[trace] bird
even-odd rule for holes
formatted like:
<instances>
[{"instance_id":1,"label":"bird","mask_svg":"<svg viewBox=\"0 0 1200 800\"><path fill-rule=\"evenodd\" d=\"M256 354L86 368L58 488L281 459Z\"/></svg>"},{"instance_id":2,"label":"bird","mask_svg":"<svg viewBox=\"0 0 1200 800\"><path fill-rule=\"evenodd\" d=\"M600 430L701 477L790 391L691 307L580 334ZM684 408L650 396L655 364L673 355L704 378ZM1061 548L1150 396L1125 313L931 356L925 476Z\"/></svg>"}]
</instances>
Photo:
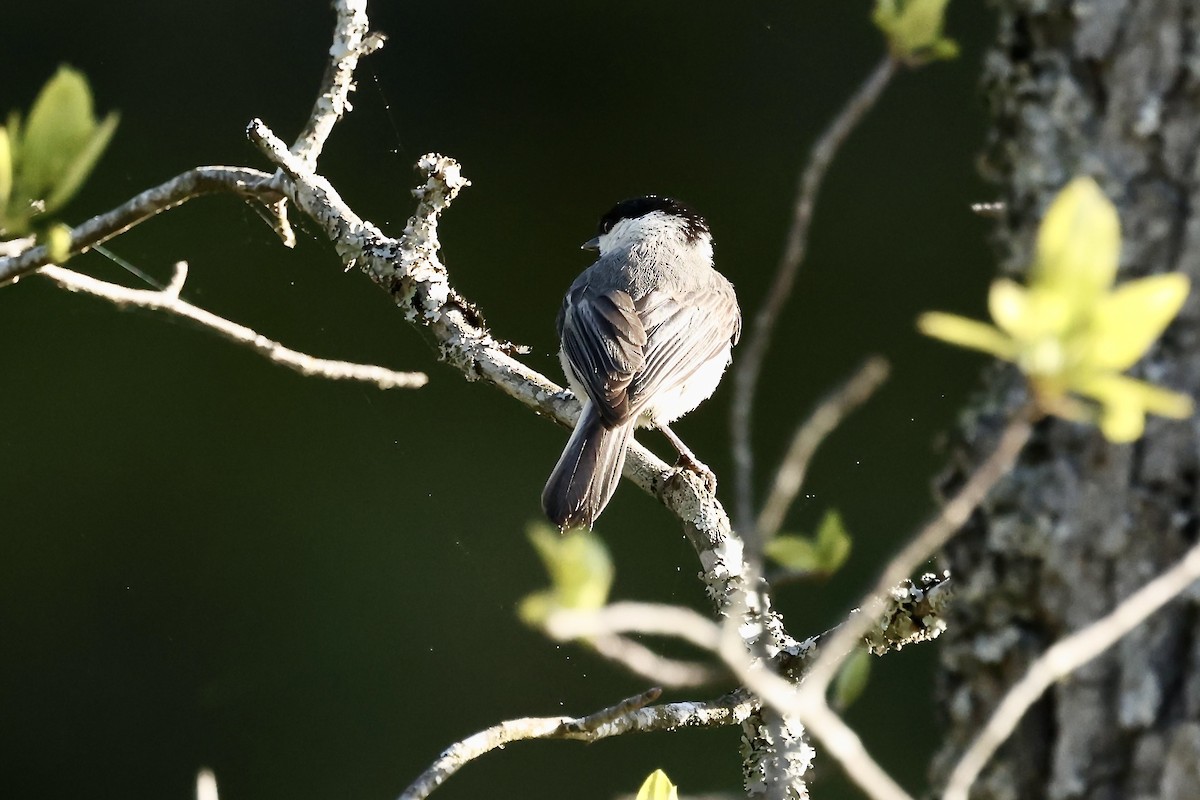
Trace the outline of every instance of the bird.
<instances>
[{"instance_id":1,"label":"bird","mask_svg":"<svg viewBox=\"0 0 1200 800\"><path fill-rule=\"evenodd\" d=\"M676 199L652 195L620 201L600 219L597 235L580 248L598 251L598 259L569 286L557 318L561 363L570 389L583 406L578 421L542 492L541 502L547 518L561 529L591 528L616 491L634 427L657 427L679 451L678 465L696 472L715 490L715 476L670 429L669 424L696 408L716 390L741 333L741 316L733 285L714 268L711 230L702 216Z\"/></svg>"}]
</instances>

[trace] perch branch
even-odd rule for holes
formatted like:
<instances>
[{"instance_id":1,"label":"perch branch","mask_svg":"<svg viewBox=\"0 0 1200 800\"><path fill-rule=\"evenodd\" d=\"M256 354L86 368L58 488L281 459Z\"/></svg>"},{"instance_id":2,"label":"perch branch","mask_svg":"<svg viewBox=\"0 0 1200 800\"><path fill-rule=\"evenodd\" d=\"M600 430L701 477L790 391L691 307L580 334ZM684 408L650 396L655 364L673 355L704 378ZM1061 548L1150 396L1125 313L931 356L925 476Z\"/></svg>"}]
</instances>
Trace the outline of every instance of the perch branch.
<instances>
[{"instance_id":1,"label":"perch branch","mask_svg":"<svg viewBox=\"0 0 1200 800\"><path fill-rule=\"evenodd\" d=\"M778 470L771 490L758 517L757 528L759 539L765 543L778 532L803 483L810 462L820 444L838 427L847 416L868 400L886 379L889 372L888 362L880 357L872 357L865 362L849 380L822 401L807 419L797 428L787 452Z\"/></svg>"},{"instance_id":2,"label":"perch branch","mask_svg":"<svg viewBox=\"0 0 1200 800\"><path fill-rule=\"evenodd\" d=\"M1009 737L1024 714L1050 686L1101 654L1162 606L1184 593L1200 576L1200 544L1192 547L1178 563L1136 591L1105 616L1057 642L1032 663L1022 678L1008 690L986 725L959 760L949 778L943 800L966 800L970 789L984 767L1001 744Z\"/></svg>"},{"instance_id":3,"label":"perch branch","mask_svg":"<svg viewBox=\"0 0 1200 800\"><path fill-rule=\"evenodd\" d=\"M708 703L684 702L649 706L662 692L658 689L651 690L596 713L580 718L563 717L529 718L506 721L475 734L451 746L401 794L399 800L422 800L470 761L511 742L533 739L563 739L590 742L625 733L673 730L679 728L717 727L738 724L752 713L755 700L747 693L739 691Z\"/></svg>"},{"instance_id":4,"label":"perch branch","mask_svg":"<svg viewBox=\"0 0 1200 800\"><path fill-rule=\"evenodd\" d=\"M361 381L376 384L380 389L399 388L417 388L427 383L427 376L422 373L398 372L377 366L317 358L291 349L250 329L184 301L179 296L187 277L187 264L180 261L169 285L161 290L138 290L103 281L54 265L43 266L38 272L70 292L81 292L105 299L120 307L131 306L168 312L187 319L212 330L234 342L248 346L270 360L307 376L317 376L332 379Z\"/></svg>"},{"instance_id":5,"label":"perch branch","mask_svg":"<svg viewBox=\"0 0 1200 800\"><path fill-rule=\"evenodd\" d=\"M468 380L484 380L527 407L570 428L579 414L579 404L550 380L512 357L511 346L490 334L478 310L452 288L439 254L438 217L468 183L455 160L432 154L418 160L426 182L414 191L418 206L399 239L386 236L376 226L355 215L327 180L306 168L261 121L255 120L248 127L248 137L292 178L284 187L292 203L327 235L345 266L359 268L392 297L409 321L428 332L441 358L462 372ZM734 595L752 593L749 606L761 619L759 631L770 637L776 650L797 644L787 636L756 581L750 579L740 538L735 535L719 501L691 471L673 469L635 442L630 447L624 475L656 497L684 523L684 530L700 558L707 588L719 611L728 608Z\"/></svg>"},{"instance_id":6,"label":"perch branch","mask_svg":"<svg viewBox=\"0 0 1200 800\"><path fill-rule=\"evenodd\" d=\"M283 183L291 203L327 235L346 267L358 267L391 296L410 322L427 332L442 359L473 380L483 379L536 412L570 428L580 413L578 403L549 380L512 357L512 346L493 337L477 309L453 289L439 254L438 217L467 184L456 161L432 153L418 161L426 182L414 191L418 207L398 239L387 237L374 225L361 219L346 205L329 182L306 168L261 121L253 120L248 127L248 136L272 162L283 168L292 181ZM723 507L698 477L689 471L672 469L635 442L629 448L624 475L660 500L683 524L684 532L700 558L702 579L719 614L728 614L735 605L741 609L738 628L748 649L771 656L796 650L798 643L785 632L781 619L773 612L766 588L744 557L744 542L733 531Z\"/></svg>"},{"instance_id":7,"label":"perch branch","mask_svg":"<svg viewBox=\"0 0 1200 800\"><path fill-rule=\"evenodd\" d=\"M807 164L799 180L791 225L775 277L754 320L748 339L736 358L734 368L734 397L731 409L731 426L735 474L735 503L737 527L756 549L761 539L754 532L752 413L758 381L775 326L782 310L790 296L796 275L806 253L809 230L818 193L829 166L843 143L876 102L897 70L897 62L888 55L874 69L824 131L811 150Z\"/></svg>"}]
</instances>

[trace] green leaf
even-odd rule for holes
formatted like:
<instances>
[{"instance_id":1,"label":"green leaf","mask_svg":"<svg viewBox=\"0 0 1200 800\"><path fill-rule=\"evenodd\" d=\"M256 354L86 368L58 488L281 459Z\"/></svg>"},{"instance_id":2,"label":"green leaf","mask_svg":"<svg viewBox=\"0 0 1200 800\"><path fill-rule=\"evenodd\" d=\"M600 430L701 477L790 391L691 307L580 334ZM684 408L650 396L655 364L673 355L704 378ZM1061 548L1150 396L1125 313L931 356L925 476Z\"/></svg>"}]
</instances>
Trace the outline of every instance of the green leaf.
<instances>
[{"instance_id":1,"label":"green leaf","mask_svg":"<svg viewBox=\"0 0 1200 800\"><path fill-rule=\"evenodd\" d=\"M820 558L815 544L811 539L795 535L781 534L768 541L764 548L765 554L782 567L792 572L815 573L819 571Z\"/></svg>"},{"instance_id":2,"label":"green leaf","mask_svg":"<svg viewBox=\"0 0 1200 800\"><path fill-rule=\"evenodd\" d=\"M78 187L111 137L117 118L110 114L103 123L98 123L94 116L92 96L86 78L77 71L63 65L39 93L30 112L20 139L18 159L15 163L13 200L18 204L17 213L25 213L26 205L38 201L49 201L53 196L56 207L61 206Z\"/></svg>"},{"instance_id":3,"label":"green leaf","mask_svg":"<svg viewBox=\"0 0 1200 800\"><path fill-rule=\"evenodd\" d=\"M947 0L878 0L872 16L874 22L887 38L891 52L897 58L911 65L916 65L957 56L958 48L954 42L942 36Z\"/></svg>"},{"instance_id":4,"label":"green leaf","mask_svg":"<svg viewBox=\"0 0 1200 800\"><path fill-rule=\"evenodd\" d=\"M830 509L825 514L818 528L816 539L816 546L821 566L821 570L827 574L831 574L840 569L850 554L852 542L838 511Z\"/></svg>"},{"instance_id":5,"label":"green leaf","mask_svg":"<svg viewBox=\"0 0 1200 800\"><path fill-rule=\"evenodd\" d=\"M834 708L839 711L843 711L851 705L859 698L869 682L871 666L871 657L869 651L864 648L858 648L846 659L834 680L831 689L831 695Z\"/></svg>"},{"instance_id":6,"label":"green leaf","mask_svg":"<svg viewBox=\"0 0 1200 800\"><path fill-rule=\"evenodd\" d=\"M51 261L57 264L62 264L70 258L71 252L71 229L60 222L49 227L42 237Z\"/></svg>"},{"instance_id":7,"label":"green leaf","mask_svg":"<svg viewBox=\"0 0 1200 800\"><path fill-rule=\"evenodd\" d=\"M766 555L788 571L826 575L836 572L844 563L851 550L851 539L844 526L839 513L835 510L829 510L822 518L816 535L812 538L794 535L778 535L767 543L764 549Z\"/></svg>"},{"instance_id":8,"label":"green leaf","mask_svg":"<svg viewBox=\"0 0 1200 800\"><path fill-rule=\"evenodd\" d=\"M22 137L21 128L21 113L16 109L11 109L8 114L5 126L10 142L11 159L15 170L15 165L19 162L21 154L20 147L20 142Z\"/></svg>"},{"instance_id":9,"label":"green leaf","mask_svg":"<svg viewBox=\"0 0 1200 800\"><path fill-rule=\"evenodd\" d=\"M603 607L607 601L614 574L614 568L607 548L602 539L591 531L581 530L562 533L546 524L536 523L528 527L528 537L541 558L550 578L551 588L528 596L519 604L518 613L526 623L535 624L556 608L591 610Z\"/></svg>"},{"instance_id":10,"label":"green leaf","mask_svg":"<svg viewBox=\"0 0 1200 800\"><path fill-rule=\"evenodd\" d=\"M658 769L651 773L644 782L638 792L635 800L678 800L678 791L676 787L662 770Z\"/></svg>"},{"instance_id":11,"label":"green leaf","mask_svg":"<svg viewBox=\"0 0 1200 800\"><path fill-rule=\"evenodd\" d=\"M109 143L119 120L119 115L114 112L107 115L103 121L96 127L91 137L77 154L75 159L66 167L52 191L46 199L44 213L49 213L60 208L73 197L89 175Z\"/></svg>"},{"instance_id":12,"label":"green leaf","mask_svg":"<svg viewBox=\"0 0 1200 800\"><path fill-rule=\"evenodd\" d=\"M7 129L0 126L0 233L5 229L5 219L8 202L12 188L13 171L12 150Z\"/></svg>"}]
</instances>

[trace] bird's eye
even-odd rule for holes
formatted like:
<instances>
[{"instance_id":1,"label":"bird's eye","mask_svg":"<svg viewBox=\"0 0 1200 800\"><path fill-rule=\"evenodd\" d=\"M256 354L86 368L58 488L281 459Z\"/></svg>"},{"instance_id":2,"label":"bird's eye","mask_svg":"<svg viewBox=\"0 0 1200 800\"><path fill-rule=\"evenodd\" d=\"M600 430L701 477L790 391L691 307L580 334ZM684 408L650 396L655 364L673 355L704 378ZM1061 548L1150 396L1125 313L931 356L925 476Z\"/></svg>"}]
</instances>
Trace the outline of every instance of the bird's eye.
<instances>
[{"instance_id":1,"label":"bird's eye","mask_svg":"<svg viewBox=\"0 0 1200 800\"><path fill-rule=\"evenodd\" d=\"M614 224L612 220L603 220L600 227L601 233L605 234L611 231Z\"/></svg>"}]
</instances>

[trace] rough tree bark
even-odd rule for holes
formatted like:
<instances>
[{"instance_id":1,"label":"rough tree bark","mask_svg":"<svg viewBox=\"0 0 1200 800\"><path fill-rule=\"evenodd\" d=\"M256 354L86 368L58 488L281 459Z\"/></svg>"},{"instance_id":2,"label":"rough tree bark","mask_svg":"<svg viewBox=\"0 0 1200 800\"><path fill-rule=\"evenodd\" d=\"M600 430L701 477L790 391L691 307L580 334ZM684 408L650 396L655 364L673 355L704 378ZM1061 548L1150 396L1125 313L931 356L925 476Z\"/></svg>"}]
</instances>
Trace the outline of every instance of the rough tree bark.
<instances>
[{"instance_id":1,"label":"rough tree bark","mask_svg":"<svg viewBox=\"0 0 1200 800\"><path fill-rule=\"evenodd\" d=\"M1029 263L1036 224L1054 193L1075 174L1093 174L1120 211L1124 238L1121 279L1179 269L1200 286L1200 9L1196 0L998 0L999 41L987 58L984 81L994 128L985 163L999 183L1007 211L996 235L1004 270L1020 274ZM1178 558L1197 535L1197 485L1200 421L1151 421L1145 438L1133 446L1108 445L1096 430L1057 421L1043 423L1019 464L945 555L960 585L959 602L943 641L939 701L946 718L946 740L935 765L934 786L941 786L955 757L988 717L1004 690L1047 645L1095 619ZM1179 800L1200 797L1200 631L1195 596L1175 601L1108 653L1053 689L1035 706L981 779L971 798L1012 799ZM1195 288L1183 312L1139 369L1142 377L1200 396L1200 295ZM955 456L963 465L979 459L1020 390L1011 372L991 374L987 396L965 420Z\"/></svg>"}]
</instances>

